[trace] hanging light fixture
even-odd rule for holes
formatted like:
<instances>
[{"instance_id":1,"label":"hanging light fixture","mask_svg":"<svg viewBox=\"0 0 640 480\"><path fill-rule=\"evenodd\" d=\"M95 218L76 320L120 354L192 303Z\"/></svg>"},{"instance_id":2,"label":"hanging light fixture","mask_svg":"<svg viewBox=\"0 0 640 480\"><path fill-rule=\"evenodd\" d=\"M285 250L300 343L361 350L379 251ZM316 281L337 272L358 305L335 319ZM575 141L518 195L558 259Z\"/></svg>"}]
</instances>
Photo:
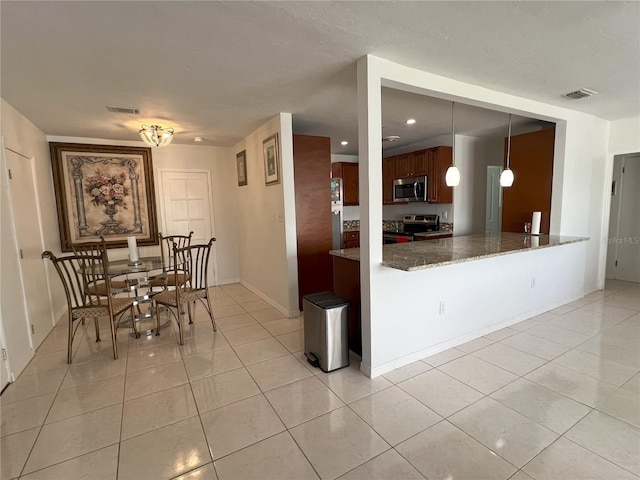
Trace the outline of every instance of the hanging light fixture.
<instances>
[{"instance_id":1,"label":"hanging light fixture","mask_svg":"<svg viewBox=\"0 0 640 480\"><path fill-rule=\"evenodd\" d=\"M454 102L452 102L452 164L447 170L445 175L445 179L446 185L451 187L459 185L460 179L460 173L458 169L455 164L455 139L454 116Z\"/></svg>"},{"instance_id":2,"label":"hanging light fixture","mask_svg":"<svg viewBox=\"0 0 640 480\"><path fill-rule=\"evenodd\" d=\"M512 187L514 180L514 174L510 167L510 155L511 133L511 114L509 114L508 131L507 148L506 169L502 171L500 178L500 185L503 187Z\"/></svg>"},{"instance_id":3,"label":"hanging light fixture","mask_svg":"<svg viewBox=\"0 0 640 480\"><path fill-rule=\"evenodd\" d=\"M151 146L165 146L172 142L174 132L174 128L167 128L156 125L149 125L143 124L139 132L142 139L145 143Z\"/></svg>"}]
</instances>

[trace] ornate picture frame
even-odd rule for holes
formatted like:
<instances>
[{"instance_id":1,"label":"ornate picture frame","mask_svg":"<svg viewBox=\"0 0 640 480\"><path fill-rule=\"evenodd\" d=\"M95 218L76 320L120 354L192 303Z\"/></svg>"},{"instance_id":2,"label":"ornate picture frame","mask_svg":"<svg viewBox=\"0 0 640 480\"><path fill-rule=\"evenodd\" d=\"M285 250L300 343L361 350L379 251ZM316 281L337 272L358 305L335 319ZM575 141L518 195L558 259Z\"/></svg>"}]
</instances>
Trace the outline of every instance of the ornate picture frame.
<instances>
[{"instance_id":1,"label":"ornate picture frame","mask_svg":"<svg viewBox=\"0 0 640 480\"><path fill-rule=\"evenodd\" d=\"M49 142L62 252L72 251L71 243L95 242L103 235L108 248L127 248L127 237L134 236L139 246L158 245L158 236L151 149L146 147L133 147Z\"/></svg>"},{"instance_id":2,"label":"ornate picture frame","mask_svg":"<svg viewBox=\"0 0 640 480\"><path fill-rule=\"evenodd\" d=\"M237 166L238 186L245 186L248 184L247 175L246 154L246 150L243 150L236 155Z\"/></svg>"},{"instance_id":3,"label":"ornate picture frame","mask_svg":"<svg viewBox=\"0 0 640 480\"><path fill-rule=\"evenodd\" d=\"M275 133L263 141L263 151L265 174L265 185L271 185L280 183L280 164L278 142L278 134Z\"/></svg>"}]
</instances>

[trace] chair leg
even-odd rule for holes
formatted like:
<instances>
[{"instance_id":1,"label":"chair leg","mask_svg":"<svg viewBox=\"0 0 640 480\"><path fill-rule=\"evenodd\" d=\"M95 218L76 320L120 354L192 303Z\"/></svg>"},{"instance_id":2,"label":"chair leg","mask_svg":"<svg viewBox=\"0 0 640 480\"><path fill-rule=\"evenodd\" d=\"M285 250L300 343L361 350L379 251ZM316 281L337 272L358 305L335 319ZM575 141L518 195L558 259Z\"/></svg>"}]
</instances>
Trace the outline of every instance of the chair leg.
<instances>
[{"instance_id":1,"label":"chair leg","mask_svg":"<svg viewBox=\"0 0 640 480\"><path fill-rule=\"evenodd\" d=\"M212 308L208 294L206 296L208 311L212 324L212 326L215 333L217 331L217 327L215 321Z\"/></svg>"},{"instance_id":2,"label":"chair leg","mask_svg":"<svg viewBox=\"0 0 640 480\"><path fill-rule=\"evenodd\" d=\"M155 308L156 312L156 336L159 336L160 334L161 323L160 320L160 311L159 306L156 302Z\"/></svg>"},{"instance_id":3,"label":"chair leg","mask_svg":"<svg viewBox=\"0 0 640 480\"><path fill-rule=\"evenodd\" d=\"M183 330L182 319L184 314L180 312L180 306L177 306L176 311L177 315L176 315L178 326L179 339L179 343L180 345L184 345L183 334Z\"/></svg>"},{"instance_id":4,"label":"chair leg","mask_svg":"<svg viewBox=\"0 0 640 480\"><path fill-rule=\"evenodd\" d=\"M96 334L96 342L100 342L101 340L99 328L99 322L98 317L94 317L94 322Z\"/></svg>"},{"instance_id":5,"label":"chair leg","mask_svg":"<svg viewBox=\"0 0 640 480\"><path fill-rule=\"evenodd\" d=\"M73 321L71 315L69 318L68 343L68 346L67 363L70 364L72 363L72 350L73 332L74 334L73 325Z\"/></svg>"},{"instance_id":6,"label":"chair leg","mask_svg":"<svg viewBox=\"0 0 640 480\"><path fill-rule=\"evenodd\" d=\"M115 322L113 316L110 315L110 328L112 343L113 355L114 359L118 359L117 344L116 337Z\"/></svg>"},{"instance_id":7,"label":"chair leg","mask_svg":"<svg viewBox=\"0 0 640 480\"><path fill-rule=\"evenodd\" d=\"M189 320L189 324L193 324L192 315L192 307L191 302L187 302L187 308ZM195 307L194 309L194 315L195 313ZM194 308L195 306L195 301L194 303Z\"/></svg>"}]
</instances>

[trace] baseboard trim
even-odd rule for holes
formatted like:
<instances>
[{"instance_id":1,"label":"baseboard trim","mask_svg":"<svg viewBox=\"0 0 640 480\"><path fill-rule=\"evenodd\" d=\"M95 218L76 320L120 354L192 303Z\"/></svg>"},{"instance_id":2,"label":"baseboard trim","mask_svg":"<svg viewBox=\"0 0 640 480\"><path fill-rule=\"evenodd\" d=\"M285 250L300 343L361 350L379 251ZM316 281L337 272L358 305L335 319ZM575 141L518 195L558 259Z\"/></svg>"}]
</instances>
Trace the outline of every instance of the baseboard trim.
<instances>
[{"instance_id":1,"label":"baseboard trim","mask_svg":"<svg viewBox=\"0 0 640 480\"><path fill-rule=\"evenodd\" d=\"M258 289L242 279L238 282L258 296L263 300L268 303L274 308L280 312L288 318L292 318L296 317L300 315L300 310L290 311L288 309L269 297Z\"/></svg>"}]
</instances>

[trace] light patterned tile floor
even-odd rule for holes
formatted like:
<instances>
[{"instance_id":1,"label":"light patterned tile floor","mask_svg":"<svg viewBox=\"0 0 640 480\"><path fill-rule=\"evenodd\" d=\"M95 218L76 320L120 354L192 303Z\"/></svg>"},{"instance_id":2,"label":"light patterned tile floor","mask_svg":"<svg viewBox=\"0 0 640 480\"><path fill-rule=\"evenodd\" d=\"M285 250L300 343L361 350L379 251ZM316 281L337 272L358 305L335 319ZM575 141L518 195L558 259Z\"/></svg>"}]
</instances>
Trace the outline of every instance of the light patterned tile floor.
<instances>
[{"instance_id":1,"label":"light patterned tile floor","mask_svg":"<svg viewBox=\"0 0 640 480\"><path fill-rule=\"evenodd\" d=\"M172 328L166 327L158 337L131 338L126 330L118 333L120 359L112 360L108 340L96 345L92 325L88 325L76 341L74 364L66 366L66 324L55 327L25 371L0 397L1 480L102 479L106 480L221 479L392 479L479 478L495 480L637 479L640 474L640 291L636 283L610 281L604 290L567 305L370 380L360 373L357 359L349 368L326 374L304 363L302 319L286 319L241 284L211 288L214 310L221 326L215 334L204 311L196 311L195 323L185 330L185 345L179 348Z\"/></svg>"}]
</instances>

